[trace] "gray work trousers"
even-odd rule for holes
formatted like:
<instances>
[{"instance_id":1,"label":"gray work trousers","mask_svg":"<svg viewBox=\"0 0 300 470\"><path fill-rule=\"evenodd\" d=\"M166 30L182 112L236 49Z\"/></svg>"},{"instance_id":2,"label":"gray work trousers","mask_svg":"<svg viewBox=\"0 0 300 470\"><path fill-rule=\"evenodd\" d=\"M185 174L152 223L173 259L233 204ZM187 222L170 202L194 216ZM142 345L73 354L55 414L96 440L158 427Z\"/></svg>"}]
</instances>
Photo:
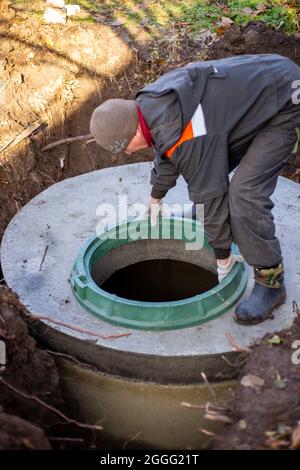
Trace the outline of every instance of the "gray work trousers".
<instances>
[{"instance_id":1,"label":"gray work trousers","mask_svg":"<svg viewBox=\"0 0 300 470\"><path fill-rule=\"evenodd\" d=\"M229 185L228 193L223 196L227 199L222 201L223 207L228 206L230 227L224 241L224 248L229 247L232 239L237 244L242 255L249 265L259 267L270 267L278 264L282 259L280 244L275 234L275 228L272 211L274 205L270 197L275 189L279 173L291 159L298 141L296 128L300 128L300 105L293 105L289 104L267 123L265 127L255 136L246 152L236 163L236 168Z\"/></svg>"},{"instance_id":2,"label":"gray work trousers","mask_svg":"<svg viewBox=\"0 0 300 470\"><path fill-rule=\"evenodd\" d=\"M282 259L280 244L275 234L275 227L272 212L274 205L270 197L275 189L279 173L290 160L298 141L296 128L300 129L300 104L296 105L290 102L262 128L248 144L242 144L243 150L231 152L229 162L230 170L235 169L227 193L212 199L204 203L204 221L206 234L209 242L215 250L216 258L225 258L229 256L231 243L235 241L239 248L242 255L250 266L263 267L269 267L277 265ZM202 218L198 209L194 203L194 215L198 218Z\"/></svg>"}]
</instances>

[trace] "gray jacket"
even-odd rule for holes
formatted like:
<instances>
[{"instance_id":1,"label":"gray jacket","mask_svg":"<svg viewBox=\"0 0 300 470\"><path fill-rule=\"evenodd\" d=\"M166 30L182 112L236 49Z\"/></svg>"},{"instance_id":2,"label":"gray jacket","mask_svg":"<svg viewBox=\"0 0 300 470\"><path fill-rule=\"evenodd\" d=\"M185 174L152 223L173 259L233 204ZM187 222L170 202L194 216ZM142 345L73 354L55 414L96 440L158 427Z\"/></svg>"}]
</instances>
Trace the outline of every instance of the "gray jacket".
<instances>
[{"instance_id":1,"label":"gray jacket","mask_svg":"<svg viewBox=\"0 0 300 470\"><path fill-rule=\"evenodd\" d=\"M181 174L188 185L189 197L192 202L205 204L205 223L210 225L210 242L221 258L222 250L228 251L231 243L227 204L223 204L229 183L228 174L235 167L246 152L254 136L288 103L293 92L292 81L300 79L300 68L288 58L273 54L237 56L219 60L196 62L167 73L137 93L136 100L149 127L154 142L155 160L151 174L152 196L158 198L164 197L167 191L175 185L177 177ZM184 141L177 147L183 132L193 121L198 104L201 103L202 121L199 135ZM175 148L171 156L165 156L171 147ZM225 223L220 228L220 219Z\"/></svg>"}]
</instances>

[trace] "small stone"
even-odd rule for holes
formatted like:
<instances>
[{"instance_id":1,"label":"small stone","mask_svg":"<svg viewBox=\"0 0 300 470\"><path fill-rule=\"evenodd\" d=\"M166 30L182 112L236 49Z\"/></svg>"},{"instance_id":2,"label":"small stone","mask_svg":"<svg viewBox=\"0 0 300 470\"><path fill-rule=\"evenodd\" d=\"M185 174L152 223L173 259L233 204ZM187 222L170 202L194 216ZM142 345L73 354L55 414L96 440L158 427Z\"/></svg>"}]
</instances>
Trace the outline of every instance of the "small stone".
<instances>
[{"instance_id":1,"label":"small stone","mask_svg":"<svg viewBox=\"0 0 300 470\"><path fill-rule=\"evenodd\" d=\"M80 6L78 5L69 4L71 5L65 5L67 17L73 16L77 15L80 11Z\"/></svg>"},{"instance_id":2,"label":"small stone","mask_svg":"<svg viewBox=\"0 0 300 470\"><path fill-rule=\"evenodd\" d=\"M44 15L44 20L49 24L61 24L65 25L66 23L66 9L62 8L58 8L50 7L50 6L46 8Z\"/></svg>"},{"instance_id":3,"label":"small stone","mask_svg":"<svg viewBox=\"0 0 300 470\"><path fill-rule=\"evenodd\" d=\"M245 387L248 387L254 389L258 393L263 386L264 384L264 379L258 376L250 374L248 374L241 379L241 385Z\"/></svg>"}]
</instances>

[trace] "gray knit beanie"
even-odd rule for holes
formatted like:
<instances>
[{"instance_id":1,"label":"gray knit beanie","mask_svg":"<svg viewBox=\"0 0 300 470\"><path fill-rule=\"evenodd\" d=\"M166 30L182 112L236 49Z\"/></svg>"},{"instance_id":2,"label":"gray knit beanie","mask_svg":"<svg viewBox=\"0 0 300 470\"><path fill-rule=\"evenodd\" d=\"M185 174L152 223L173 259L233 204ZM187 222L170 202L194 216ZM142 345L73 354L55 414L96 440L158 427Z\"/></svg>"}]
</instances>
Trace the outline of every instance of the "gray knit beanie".
<instances>
[{"instance_id":1,"label":"gray knit beanie","mask_svg":"<svg viewBox=\"0 0 300 470\"><path fill-rule=\"evenodd\" d=\"M124 151L136 132L139 121L137 111L136 102L133 100L113 99L109 99L96 108L92 115L90 123L90 131L98 145L114 154L118 154Z\"/></svg>"}]
</instances>

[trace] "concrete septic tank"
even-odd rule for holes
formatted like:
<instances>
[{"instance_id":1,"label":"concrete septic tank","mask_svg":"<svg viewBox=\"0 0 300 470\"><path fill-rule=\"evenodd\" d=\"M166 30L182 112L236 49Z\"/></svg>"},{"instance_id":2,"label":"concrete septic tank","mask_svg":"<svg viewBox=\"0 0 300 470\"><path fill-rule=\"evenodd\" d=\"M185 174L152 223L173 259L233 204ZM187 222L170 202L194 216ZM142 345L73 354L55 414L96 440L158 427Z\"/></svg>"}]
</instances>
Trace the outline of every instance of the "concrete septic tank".
<instances>
[{"instance_id":1,"label":"concrete septic tank","mask_svg":"<svg viewBox=\"0 0 300 470\"><path fill-rule=\"evenodd\" d=\"M197 294L202 298L227 286L235 275L240 279L233 291L243 288L243 279L246 284L244 293L226 292L225 303L236 296L219 316L190 324L180 324L182 311L176 316L179 323L172 324L172 314L166 317L171 322L165 330L161 324L145 323L142 328L130 323L130 303L139 301L127 299L127 314L111 322L119 297L114 290L120 281L113 282L105 295L114 297L111 308L91 314L89 306L79 303L72 291L82 272L78 271L78 253L84 261L84 248L100 241L95 238L97 222L96 210L99 205L107 203L117 207L119 202L118 196L127 194L129 204L147 201L150 190L149 175L153 163L143 163L109 168L89 173L55 184L39 195L18 212L6 230L1 247L1 260L3 273L8 284L32 314L50 318L34 322L36 331L51 349L70 356L95 368L72 362L68 358L59 359L63 388L78 417L88 422L101 424L103 440L109 447L122 447L126 441L126 448L197 449L209 445L208 437L198 429L216 430L216 423L205 419L203 410L182 406L183 402L199 406L213 400L212 393L204 382L201 373L205 373L219 403L224 403L232 396L230 391L235 385L240 357L231 344L226 333L230 333L241 346L247 347L259 340L268 332L274 332L290 326L294 317L292 301L300 302L299 283L300 259L294 254L299 253L300 185L280 177L273 198L277 235L281 240L286 272L287 303L275 311L275 319L250 327L236 324L231 316L239 295L248 296L253 285L252 270L237 270L222 286L212 285L208 291ZM93 264L88 264L91 277L87 286L83 277L82 289L101 290L116 270L127 268L129 264L149 261L165 257L202 266L214 275L215 263L208 248L206 252L195 251L187 255L182 248L182 240L156 240L140 240L105 251L105 256L101 262L98 250ZM177 184L167 195L166 202L189 202L184 181L180 177ZM190 291L182 291L174 302L190 302ZM119 279L136 279L146 271L142 270ZM211 309L199 310L199 316ZM151 304L147 298L140 303ZM141 249L135 248L139 242Z\"/></svg>"}]
</instances>

